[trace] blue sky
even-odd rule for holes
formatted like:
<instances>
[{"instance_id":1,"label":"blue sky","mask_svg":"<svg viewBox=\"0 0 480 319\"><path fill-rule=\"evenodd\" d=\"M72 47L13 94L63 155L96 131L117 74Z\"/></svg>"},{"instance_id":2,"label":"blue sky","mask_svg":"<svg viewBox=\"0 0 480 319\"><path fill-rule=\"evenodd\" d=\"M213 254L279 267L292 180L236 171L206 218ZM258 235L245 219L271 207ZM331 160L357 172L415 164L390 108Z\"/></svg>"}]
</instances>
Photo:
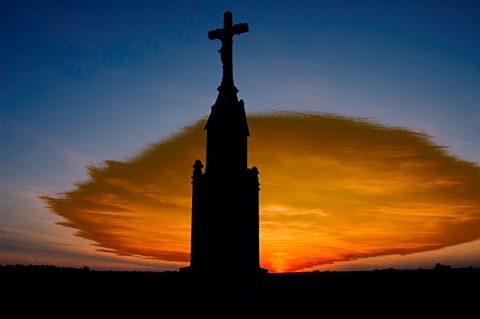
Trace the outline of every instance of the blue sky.
<instances>
[{"instance_id":1,"label":"blue sky","mask_svg":"<svg viewBox=\"0 0 480 319\"><path fill-rule=\"evenodd\" d=\"M221 79L220 42L208 40L207 31L222 27L223 11L233 11L233 23L248 22L250 32L234 37L234 80L248 113L282 110L330 112L348 116L371 118L383 124L404 127L429 134L435 142L448 147L451 154L467 161L480 163L480 3L476 1L106 1L21 1L3 1L0 5L0 239L1 264L54 262L61 265L101 264L108 268L124 264L139 269L159 266L153 262L112 256L94 251L90 242L73 236L73 231L53 224L60 219L48 211L37 196L70 190L74 184L87 178L85 167L109 159L121 160L133 156L147 145L169 136L190 123L208 115L215 100ZM167 264L172 270L179 265Z\"/></svg>"}]
</instances>

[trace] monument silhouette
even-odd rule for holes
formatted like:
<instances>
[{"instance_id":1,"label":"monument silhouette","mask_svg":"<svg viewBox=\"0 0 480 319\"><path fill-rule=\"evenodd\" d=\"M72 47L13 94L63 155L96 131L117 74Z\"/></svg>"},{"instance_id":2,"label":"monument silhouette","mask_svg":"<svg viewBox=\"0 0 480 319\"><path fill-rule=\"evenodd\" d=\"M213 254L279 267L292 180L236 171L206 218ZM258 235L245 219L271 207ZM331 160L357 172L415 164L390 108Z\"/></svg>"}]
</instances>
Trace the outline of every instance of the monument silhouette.
<instances>
[{"instance_id":1,"label":"monument silhouette","mask_svg":"<svg viewBox=\"0 0 480 319\"><path fill-rule=\"evenodd\" d=\"M220 40L222 45L219 51L223 67L223 75L217 98L205 125L206 135L206 160L204 173L202 162L197 159L193 165L192 188L191 247L190 266L180 269L189 275L192 283L190 291L191 311L192 317L199 317L201 313L208 316L229 317L226 313L214 309L226 309L232 315L242 318L261 318L262 292L263 277L268 271L259 266L259 173L257 167L247 168L247 139L250 134L243 100L238 100L236 88L233 79L233 57L232 52L233 36L250 31L247 23L232 24L232 12L226 11L224 15L223 28L208 31L209 40Z\"/></svg>"}]
</instances>

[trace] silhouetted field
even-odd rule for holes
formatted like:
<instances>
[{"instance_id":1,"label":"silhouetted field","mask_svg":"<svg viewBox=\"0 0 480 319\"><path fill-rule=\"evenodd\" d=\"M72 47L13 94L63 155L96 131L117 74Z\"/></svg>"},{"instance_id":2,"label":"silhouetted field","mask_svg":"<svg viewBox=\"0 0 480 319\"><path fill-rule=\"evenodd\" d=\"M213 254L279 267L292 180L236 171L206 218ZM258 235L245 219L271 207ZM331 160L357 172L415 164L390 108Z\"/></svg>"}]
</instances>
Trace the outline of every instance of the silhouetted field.
<instances>
[{"instance_id":1,"label":"silhouetted field","mask_svg":"<svg viewBox=\"0 0 480 319\"><path fill-rule=\"evenodd\" d=\"M480 294L480 268L469 268L453 269L438 264L434 269L402 270L388 269L384 270L348 272L270 273L265 276L264 291L265 318L319 318L327 316L341 317L357 315L376 317L431 317L435 316L459 318L476 317ZM118 316L140 318L148 317L165 318L185 318L188 309L187 294L187 277L178 272L95 271L85 267L81 269L49 266L36 266L8 265L0 267L4 312L11 308L19 317L23 314L47 315L54 317L88 316L113 318ZM225 318L235 318L235 314L225 312Z\"/></svg>"}]
</instances>

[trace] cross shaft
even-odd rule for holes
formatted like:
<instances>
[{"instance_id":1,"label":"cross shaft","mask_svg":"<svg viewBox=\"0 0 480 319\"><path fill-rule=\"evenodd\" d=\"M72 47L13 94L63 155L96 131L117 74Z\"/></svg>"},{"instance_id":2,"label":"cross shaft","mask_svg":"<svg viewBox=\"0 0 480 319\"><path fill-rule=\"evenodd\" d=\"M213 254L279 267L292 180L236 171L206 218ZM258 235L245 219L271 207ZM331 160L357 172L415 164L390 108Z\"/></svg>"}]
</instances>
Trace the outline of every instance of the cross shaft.
<instances>
[{"instance_id":1,"label":"cross shaft","mask_svg":"<svg viewBox=\"0 0 480 319\"><path fill-rule=\"evenodd\" d=\"M218 39L222 41L222 46L219 52L221 56L221 60L223 65L223 77L221 86L223 87L233 85L233 63L232 50L233 36L248 32L249 30L247 23L241 23L233 25L232 18L232 13L228 11L224 13L224 25L222 29L216 29L208 32L208 36L210 40Z\"/></svg>"}]
</instances>

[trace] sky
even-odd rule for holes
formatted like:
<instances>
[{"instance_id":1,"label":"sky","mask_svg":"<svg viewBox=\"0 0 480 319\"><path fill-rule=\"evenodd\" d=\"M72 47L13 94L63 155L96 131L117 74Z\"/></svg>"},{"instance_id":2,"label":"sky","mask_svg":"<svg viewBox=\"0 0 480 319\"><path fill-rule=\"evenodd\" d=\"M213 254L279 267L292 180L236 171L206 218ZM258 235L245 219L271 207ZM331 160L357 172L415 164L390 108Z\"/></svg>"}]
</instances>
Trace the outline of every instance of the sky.
<instances>
[{"instance_id":1,"label":"sky","mask_svg":"<svg viewBox=\"0 0 480 319\"><path fill-rule=\"evenodd\" d=\"M260 265L274 272L433 268L436 263L460 267L480 267L480 16L479 1L129 1L6 1L0 3L0 264L39 264L107 270L172 271L189 264L192 165L196 159L205 160L205 121L218 94L222 73L218 40L208 40L207 31L223 27L223 12L232 11L234 23L248 23L249 32L233 37L233 71L239 99L244 99L250 131L248 164L260 170Z\"/></svg>"}]
</instances>

